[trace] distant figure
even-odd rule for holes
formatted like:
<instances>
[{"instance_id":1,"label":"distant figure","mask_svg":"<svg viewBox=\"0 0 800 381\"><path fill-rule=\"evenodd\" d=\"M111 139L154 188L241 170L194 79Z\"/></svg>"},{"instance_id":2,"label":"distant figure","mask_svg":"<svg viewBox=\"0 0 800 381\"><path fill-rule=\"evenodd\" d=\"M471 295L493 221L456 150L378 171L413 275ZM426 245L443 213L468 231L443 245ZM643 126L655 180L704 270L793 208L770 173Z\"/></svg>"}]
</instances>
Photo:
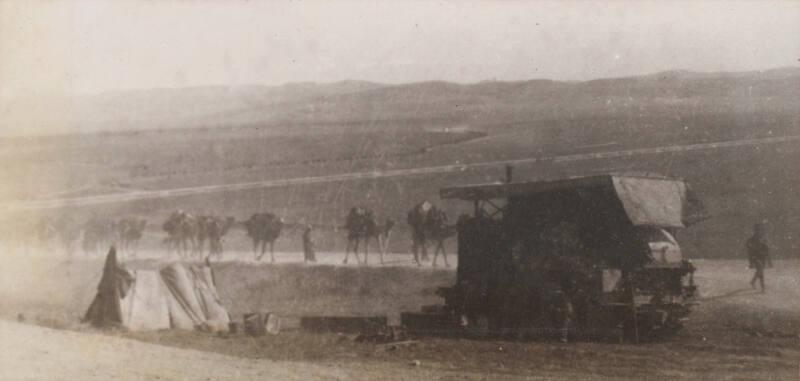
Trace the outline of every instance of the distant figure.
<instances>
[{"instance_id":1,"label":"distant figure","mask_svg":"<svg viewBox=\"0 0 800 381\"><path fill-rule=\"evenodd\" d=\"M407 224L411 227L412 239L412 246L411 248L414 260L417 265L421 265L421 261L428 261L426 228L429 226L429 213L434 207L429 201L423 201L412 208L407 214Z\"/></svg>"},{"instance_id":2,"label":"distant figure","mask_svg":"<svg viewBox=\"0 0 800 381\"><path fill-rule=\"evenodd\" d=\"M764 268L768 267L772 267L771 259L769 255L769 249L766 237L764 224L758 222L754 227L753 235L746 241L746 247L749 263L749 268L754 269L755 273L750 283L753 288L756 289L756 281L760 281L761 293L765 292Z\"/></svg>"},{"instance_id":3,"label":"distant figure","mask_svg":"<svg viewBox=\"0 0 800 381\"><path fill-rule=\"evenodd\" d=\"M312 234L312 227L309 223L306 227L302 235L302 241L304 253L304 262L316 262L314 244L311 234Z\"/></svg>"}]
</instances>

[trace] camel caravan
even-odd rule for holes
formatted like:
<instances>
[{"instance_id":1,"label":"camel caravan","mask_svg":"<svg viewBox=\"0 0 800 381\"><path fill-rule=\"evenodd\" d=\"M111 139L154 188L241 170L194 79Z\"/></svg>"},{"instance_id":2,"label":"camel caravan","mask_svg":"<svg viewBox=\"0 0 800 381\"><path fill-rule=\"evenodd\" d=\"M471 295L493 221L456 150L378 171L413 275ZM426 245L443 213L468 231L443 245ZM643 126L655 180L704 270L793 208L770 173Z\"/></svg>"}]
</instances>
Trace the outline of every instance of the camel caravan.
<instances>
[{"instance_id":1,"label":"camel caravan","mask_svg":"<svg viewBox=\"0 0 800 381\"><path fill-rule=\"evenodd\" d=\"M425 261L429 260L427 249L428 245L433 245L434 251L432 266L436 267L438 257L441 253L446 267L450 267L445 248L445 241L456 235L456 225L448 224L448 218L445 212L428 201L423 201L412 208L407 215L407 222L411 230L413 262L420 266ZM368 264L368 246L371 241L375 241L378 245L380 256L380 263L384 264L384 255L387 251L391 232L395 224L394 220L387 218L383 224L376 223L373 211L365 208L355 207L350 210L344 225L348 235L348 241L345 256L343 263L347 264L351 251L359 263L359 246L363 243L364 255L364 264Z\"/></svg>"},{"instance_id":2,"label":"camel caravan","mask_svg":"<svg viewBox=\"0 0 800 381\"><path fill-rule=\"evenodd\" d=\"M316 262L315 255L316 246L312 237L312 225L305 223L288 223L279 215L269 212L254 213L247 220L238 221L233 217L194 214L181 210L177 210L168 215L161 228L165 236L160 242L168 257L173 256L183 259L209 259L223 260L225 238L233 228L241 229L252 242L253 259L260 262L269 251L269 262L275 263L275 242L288 231L302 230L302 243L305 262ZM148 225L148 220L135 217L126 217L114 219L93 215L82 224L69 215L62 215L32 220L19 224L27 234L10 234L9 237L26 237L23 246L40 248L49 251L60 249L70 257L80 250L87 256L102 255L112 244L122 254L135 258ZM374 246L373 253L379 253L379 263L385 265L390 239L397 222L391 218L378 220L374 211L365 207L357 206L350 209L342 226L316 226L344 232L347 236L343 264L350 264L352 256L357 264L369 264L370 248ZM433 248L432 266L437 266L440 255L446 266L450 266L445 248L445 242L456 235L456 225L449 224L447 214L441 209L426 200L412 207L407 214L407 222L410 233L410 247L414 263L420 265L431 260L428 249Z\"/></svg>"},{"instance_id":3,"label":"camel caravan","mask_svg":"<svg viewBox=\"0 0 800 381\"><path fill-rule=\"evenodd\" d=\"M187 259L194 255L202 257L207 245L207 257L215 256L221 259L223 250L222 245L222 240L225 235L235 223L235 219L231 217L224 218L216 216L197 216L178 210L170 215L162 227L167 236L164 241L168 254L176 253L181 257Z\"/></svg>"},{"instance_id":4,"label":"camel caravan","mask_svg":"<svg viewBox=\"0 0 800 381\"><path fill-rule=\"evenodd\" d=\"M232 227L237 226L244 229L246 234L252 241L252 252L255 260L260 262L269 250L271 264L275 262L275 243L288 226L293 229L303 229L302 240L305 262L316 262L314 252L316 248L311 236L313 228L311 224L286 223L282 217L270 212L255 213L247 220L237 223L232 217L198 216L179 210L171 214L163 225L163 229L167 236L163 242L169 255L176 254L185 259L196 257L200 259L214 256L218 259L222 258L224 237ZM456 225L448 223L448 218L445 212L428 201L424 201L416 205L408 212L407 221L411 231L411 246L414 263L421 266L423 262L429 261L428 246L433 247L433 266L437 266L440 254L446 267L450 266L445 248L445 241L456 235ZM373 210L359 206L350 209L342 226L333 226L334 230L345 230L347 240L343 264L348 264L352 255L355 259L355 263L368 265L370 248L371 243L376 243L380 264L384 264L392 231L396 224L395 220L388 218L379 223Z\"/></svg>"}]
</instances>

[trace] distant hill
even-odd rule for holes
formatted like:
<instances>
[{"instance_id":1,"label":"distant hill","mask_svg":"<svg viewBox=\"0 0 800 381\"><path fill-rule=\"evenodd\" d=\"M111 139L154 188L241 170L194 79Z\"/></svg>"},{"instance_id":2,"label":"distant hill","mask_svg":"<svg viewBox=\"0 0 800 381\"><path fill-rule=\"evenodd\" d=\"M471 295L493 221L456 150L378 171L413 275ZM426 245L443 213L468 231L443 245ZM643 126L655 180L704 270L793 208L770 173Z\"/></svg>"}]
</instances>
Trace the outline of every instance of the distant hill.
<instances>
[{"instance_id":1,"label":"distant hill","mask_svg":"<svg viewBox=\"0 0 800 381\"><path fill-rule=\"evenodd\" d=\"M332 83L292 83L280 86L202 87L175 89L154 89L104 93L71 98L3 99L0 105L0 130L7 134L24 132L27 126L44 127L51 133L70 131L79 126L82 131L115 131L257 125L270 127L337 124L372 125L378 123L455 124L487 129L510 124L566 118L583 118L595 116L634 116L644 114L690 113L758 111L795 114L800 105L800 68L793 67L761 71L726 73L701 73L676 70L635 77L601 79L582 82L563 82L544 80L506 82L486 81L473 84L459 84L444 82L425 82L397 85L390 85L360 81L344 81Z\"/></svg>"}]
</instances>

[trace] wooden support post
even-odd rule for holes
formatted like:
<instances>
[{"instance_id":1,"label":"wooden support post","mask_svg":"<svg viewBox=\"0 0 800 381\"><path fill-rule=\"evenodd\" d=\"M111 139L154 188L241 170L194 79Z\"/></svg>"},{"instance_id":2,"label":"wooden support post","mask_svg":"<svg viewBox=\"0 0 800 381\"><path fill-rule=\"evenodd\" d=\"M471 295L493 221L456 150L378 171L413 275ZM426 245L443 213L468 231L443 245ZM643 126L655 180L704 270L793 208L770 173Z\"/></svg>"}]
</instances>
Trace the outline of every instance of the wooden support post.
<instances>
[{"instance_id":1,"label":"wooden support post","mask_svg":"<svg viewBox=\"0 0 800 381\"><path fill-rule=\"evenodd\" d=\"M640 340L639 330L638 323L638 315L636 306L635 295L635 288L630 274L627 275L628 282L628 286L630 294L631 308L633 316L634 333L634 337L635 343L639 344Z\"/></svg>"}]
</instances>

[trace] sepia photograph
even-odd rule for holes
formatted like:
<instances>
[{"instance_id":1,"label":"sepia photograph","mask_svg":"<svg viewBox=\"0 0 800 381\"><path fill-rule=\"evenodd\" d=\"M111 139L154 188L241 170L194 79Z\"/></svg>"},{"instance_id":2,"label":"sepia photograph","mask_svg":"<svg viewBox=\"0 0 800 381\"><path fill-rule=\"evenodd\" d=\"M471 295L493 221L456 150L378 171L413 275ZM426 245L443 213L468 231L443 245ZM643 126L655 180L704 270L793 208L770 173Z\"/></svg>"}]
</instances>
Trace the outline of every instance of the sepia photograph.
<instances>
[{"instance_id":1,"label":"sepia photograph","mask_svg":"<svg viewBox=\"0 0 800 381\"><path fill-rule=\"evenodd\" d=\"M800 380L800 1L642 1L624 0L560 1L158 0L0 0L0 380L175 381L273 380Z\"/></svg>"}]
</instances>

